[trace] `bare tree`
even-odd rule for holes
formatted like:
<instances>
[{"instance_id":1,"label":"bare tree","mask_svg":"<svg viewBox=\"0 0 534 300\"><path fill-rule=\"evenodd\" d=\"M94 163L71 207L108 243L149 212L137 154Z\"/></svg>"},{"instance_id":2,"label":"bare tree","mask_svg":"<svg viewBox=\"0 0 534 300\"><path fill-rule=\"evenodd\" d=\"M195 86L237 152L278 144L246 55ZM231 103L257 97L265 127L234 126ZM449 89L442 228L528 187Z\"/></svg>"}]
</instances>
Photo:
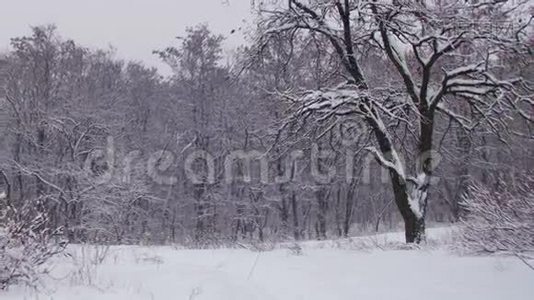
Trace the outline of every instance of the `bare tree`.
<instances>
[{"instance_id":1,"label":"bare tree","mask_svg":"<svg viewBox=\"0 0 534 300\"><path fill-rule=\"evenodd\" d=\"M359 117L363 119L373 132L376 145L367 148L389 172L396 204L405 222L406 242L419 243L424 239L425 219L432 176L437 162L435 151L435 130L439 118L450 118L468 133L483 123L498 133L507 127L504 116L509 114L528 98L516 88L524 84L522 78L496 77L500 66L496 58L508 53L522 53L526 51L525 38L532 16L519 24L515 17L526 5L526 1L486 1L482 2L458 1L441 1L436 3L428 1L395 1L391 3L374 1L309 1L289 0L287 6L263 10L263 18L260 22L263 39L286 32L310 36L321 35L330 41L331 51L338 54L348 78L347 83L333 88L304 92L295 119L300 121L315 114L317 122ZM371 82L367 80L360 62L367 49L381 52L397 75L393 82ZM466 104L473 113L463 114L458 108L458 101ZM400 129L407 131L410 138L403 140L397 135ZM504 26L496 28L493 20L499 20ZM463 54L466 48L471 54L467 61Z\"/></svg>"}]
</instances>

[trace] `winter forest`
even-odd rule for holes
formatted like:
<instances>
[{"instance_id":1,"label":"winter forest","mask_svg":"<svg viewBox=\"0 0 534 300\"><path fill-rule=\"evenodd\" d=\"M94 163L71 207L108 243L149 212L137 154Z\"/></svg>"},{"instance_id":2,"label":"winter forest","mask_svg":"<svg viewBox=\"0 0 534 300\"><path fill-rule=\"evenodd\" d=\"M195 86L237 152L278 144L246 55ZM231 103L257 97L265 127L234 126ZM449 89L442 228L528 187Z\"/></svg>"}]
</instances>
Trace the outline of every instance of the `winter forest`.
<instances>
[{"instance_id":1,"label":"winter forest","mask_svg":"<svg viewBox=\"0 0 534 300\"><path fill-rule=\"evenodd\" d=\"M532 299L534 275L534 1L491 0L316 0L242 1L253 16L246 26L221 35L207 23L190 24L173 42L150 53L170 70L168 74L141 61L122 59L113 48L94 48L63 35L61 26L46 24L27 26L26 34L11 37L0 51L0 299L465 299ZM229 50L224 41L239 33L244 41ZM205 6L205 10L239 1L217 1Z\"/></svg>"}]
</instances>

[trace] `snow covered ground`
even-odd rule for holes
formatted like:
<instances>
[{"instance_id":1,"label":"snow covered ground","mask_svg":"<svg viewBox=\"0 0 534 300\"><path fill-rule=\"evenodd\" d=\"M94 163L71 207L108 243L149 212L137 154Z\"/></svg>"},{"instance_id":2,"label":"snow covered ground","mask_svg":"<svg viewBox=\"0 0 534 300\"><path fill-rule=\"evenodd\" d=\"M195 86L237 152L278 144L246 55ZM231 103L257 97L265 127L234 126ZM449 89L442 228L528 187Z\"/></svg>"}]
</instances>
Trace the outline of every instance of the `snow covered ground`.
<instances>
[{"instance_id":1,"label":"snow covered ground","mask_svg":"<svg viewBox=\"0 0 534 300\"><path fill-rule=\"evenodd\" d=\"M529 300L534 299L534 272L517 259L497 257L460 257L442 249L433 248L420 250L391 250L394 243L401 235L389 234L375 237L336 241L302 243L302 252L284 248L263 252L258 252L242 249L186 250L169 247L113 247L109 249L91 246L77 246L69 249L72 257L59 258L46 282L47 288L38 292L19 287L12 288L7 292L0 292L0 299L5 300L41 299L46 300L119 300L230 299L234 300L271 299L360 299L364 300L391 299L476 300ZM443 237L445 230L436 230L429 233Z\"/></svg>"}]
</instances>

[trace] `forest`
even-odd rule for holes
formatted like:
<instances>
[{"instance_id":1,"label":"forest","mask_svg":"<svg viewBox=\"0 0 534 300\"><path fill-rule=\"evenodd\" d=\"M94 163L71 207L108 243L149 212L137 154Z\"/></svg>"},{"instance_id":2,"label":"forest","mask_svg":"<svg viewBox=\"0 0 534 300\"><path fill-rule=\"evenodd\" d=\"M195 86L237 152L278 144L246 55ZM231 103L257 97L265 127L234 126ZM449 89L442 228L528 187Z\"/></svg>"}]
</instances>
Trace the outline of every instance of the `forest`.
<instances>
[{"instance_id":1,"label":"forest","mask_svg":"<svg viewBox=\"0 0 534 300\"><path fill-rule=\"evenodd\" d=\"M26 36L12 37L9 50L0 55L0 289L23 283L33 283L41 267L73 245L142 246L179 245L188 249L232 248L243 244L265 252L276 244L315 240L328 241L400 230L407 248L428 246L427 231L438 226L461 228L449 242L470 253L489 255L501 253L518 257L531 269L534 246L534 85L534 7L532 1L424 1L290 0L277 3L250 2L256 20L246 31L246 42L229 53L223 47L226 36L214 33L207 24L193 24L169 46L152 52L173 71L169 76L140 62L121 59L114 51L86 47L62 35L61 28L48 24L30 27Z\"/></svg>"}]
</instances>

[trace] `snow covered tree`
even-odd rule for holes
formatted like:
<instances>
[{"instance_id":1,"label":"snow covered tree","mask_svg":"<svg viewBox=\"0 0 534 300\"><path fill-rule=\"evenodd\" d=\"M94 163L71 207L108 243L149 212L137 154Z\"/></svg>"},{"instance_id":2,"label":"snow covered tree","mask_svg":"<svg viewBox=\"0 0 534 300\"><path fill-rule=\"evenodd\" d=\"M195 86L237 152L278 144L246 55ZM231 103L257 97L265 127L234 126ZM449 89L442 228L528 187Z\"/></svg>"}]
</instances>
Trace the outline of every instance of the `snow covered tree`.
<instances>
[{"instance_id":1,"label":"snow covered tree","mask_svg":"<svg viewBox=\"0 0 534 300\"><path fill-rule=\"evenodd\" d=\"M532 18L527 11L528 1L363 1L347 0L311 1L289 0L286 5L267 7L260 5L262 18L259 22L263 44L274 36L289 32L294 35L323 36L330 42L328 52L337 55L342 63L347 80L336 87L311 91L299 91L300 104L294 115L295 122L315 117L315 122L340 121L350 118L359 118L365 122L374 136L374 143L366 149L388 170L396 205L405 222L406 243L418 243L424 240L426 214L432 178L436 165L436 127L442 119L450 119L469 135L478 126L486 126L498 134L507 128L506 118L529 100L524 92L525 82L521 77L512 78L500 72L500 57L525 53L529 50L525 42ZM370 51L390 62L385 72L395 73L392 80L369 80L361 66Z\"/></svg>"}]
</instances>

